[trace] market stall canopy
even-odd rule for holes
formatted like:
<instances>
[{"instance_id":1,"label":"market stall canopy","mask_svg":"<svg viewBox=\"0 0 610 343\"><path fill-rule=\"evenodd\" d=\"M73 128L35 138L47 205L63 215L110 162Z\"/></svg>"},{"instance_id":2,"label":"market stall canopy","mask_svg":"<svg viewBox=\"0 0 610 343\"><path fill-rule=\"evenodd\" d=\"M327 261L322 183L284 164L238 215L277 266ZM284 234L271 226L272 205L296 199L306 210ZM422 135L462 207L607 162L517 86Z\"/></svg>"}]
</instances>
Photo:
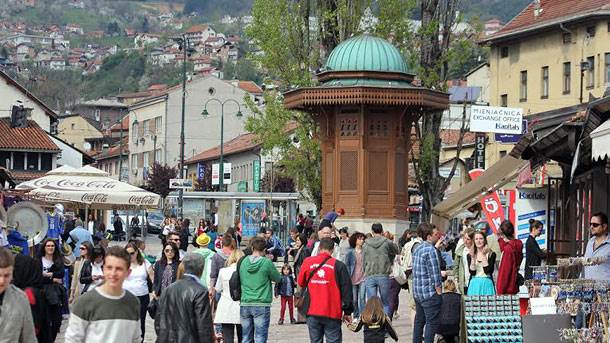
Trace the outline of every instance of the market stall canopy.
<instances>
[{"instance_id":1,"label":"market stall canopy","mask_svg":"<svg viewBox=\"0 0 610 343\"><path fill-rule=\"evenodd\" d=\"M514 179L529 162L520 158L521 150L525 143L518 145L511 152L494 164L480 176L474 180L466 184L460 189L438 204L432 210L432 215L431 222L442 230L446 229L450 220L463 210L468 208L480 200L484 196L496 191L507 183Z\"/></svg>"},{"instance_id":2,"label":"market stall canopy","mask_svg":"<svg viewBox=\"0 0 610 343\"><path fill-rule=\"evenodd\" d=\"M602 160L610 156L610 120L607 120L590 133L591 142L592 146L592 161Z\"/></svg>"},{"instance_id":3,"label":"market stall canopy","mask_svg":"<svg viewBox=\"0 0 610 343\"><path fill-rule=\"evenodd\" d=\"M48 173L43 177L22 183L15 188L19 190L26 190L35 199L51 203L77 203L86 205L94 209L123 209L146 208L157 208L161 199L159 195L111 178L104 171L88 166L79 169L71 170L65 167L61 167Z\"/></svg>"}]
</instances>

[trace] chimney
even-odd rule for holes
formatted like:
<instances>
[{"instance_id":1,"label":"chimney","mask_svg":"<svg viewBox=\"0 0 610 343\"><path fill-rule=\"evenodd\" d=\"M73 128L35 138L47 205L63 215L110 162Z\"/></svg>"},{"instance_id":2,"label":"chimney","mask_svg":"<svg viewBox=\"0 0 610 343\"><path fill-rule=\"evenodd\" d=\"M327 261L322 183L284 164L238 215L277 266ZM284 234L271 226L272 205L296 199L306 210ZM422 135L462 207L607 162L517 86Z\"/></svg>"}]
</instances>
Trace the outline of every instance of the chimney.
<instances>
[{"instance_id":1,"label":"chimney","mask_svg":"<svg viewBox=\"0 0 610 343\"><path fill-rule=\"evenodd\" d=\"M535 17L539 17L541 14L543 10L541 6L540 0L534 0L534 15Z\"/></svg>"},{"instance_id":2,"label":"chimney","mask_svg":"<svg viewBox=\"0 0 610 343\"><path fill-rule=\"evenodd\" d=\"M11 115L11 128L24 128L28 126L27 119L30 114L32 110L23 106L23 102L19 100L12 106Z\"/></svg>"}]
</instances>

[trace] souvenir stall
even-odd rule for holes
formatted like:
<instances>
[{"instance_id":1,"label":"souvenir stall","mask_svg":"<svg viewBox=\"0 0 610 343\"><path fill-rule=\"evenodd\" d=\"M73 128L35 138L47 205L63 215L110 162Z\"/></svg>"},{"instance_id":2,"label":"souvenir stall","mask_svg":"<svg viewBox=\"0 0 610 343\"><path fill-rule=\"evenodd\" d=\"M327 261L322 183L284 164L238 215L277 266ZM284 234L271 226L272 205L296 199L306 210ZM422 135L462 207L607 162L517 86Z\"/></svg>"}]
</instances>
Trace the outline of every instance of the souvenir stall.
<instances>
[{"instance_id":1,"label":"souvenir stall","mask_svg":"<svg viewBox=\"0 0 610 343\"><path fill-rule=\"evenodd\" d=\"M43 177L19 184L14 190L22 192L23 198L30 201L19 203L11 207L7 213L7 226L11 232L15 232L28 242L29 247L37 244L46 237L58 238L63 231L64 217L64 206L73 209L85 209L85 219L89 210L139 210L149 208L158 208L161 196L111 178L104 171L88 166L77 169L65 166L49 172ZM50 208L46 214L42 207ZM3 215L0 211L0 220Z\"/></svg>"},{"instance_id":2,"label":"souvenir stall","mask_svg":"<svg viewBox=\"0 0 610 343\"><path fill-rule=\"evenodd\" d=\"M529 320L536 321L536 317L540 316L545 317L556 324L554 339L566 342L583 343L597 343L608 342L610 338L608 330L610 299L610 284L606 281L593 280L580 278L584 267L605 263L607 258L595 258L574 257L557 259L557 265L549 265L534 268L533 279L526 282L530 298L529 302L528 313L524 318L524 323ZM533 337L548 329L539 327L533 327L529 334Z\"/></svg>"}]
</instances>

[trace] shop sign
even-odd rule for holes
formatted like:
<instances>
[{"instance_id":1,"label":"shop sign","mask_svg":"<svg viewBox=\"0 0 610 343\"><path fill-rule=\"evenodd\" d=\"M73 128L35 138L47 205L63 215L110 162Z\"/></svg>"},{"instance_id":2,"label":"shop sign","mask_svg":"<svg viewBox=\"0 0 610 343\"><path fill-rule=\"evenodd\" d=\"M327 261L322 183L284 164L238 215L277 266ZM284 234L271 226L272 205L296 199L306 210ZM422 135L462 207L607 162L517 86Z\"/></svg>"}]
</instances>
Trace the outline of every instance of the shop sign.
<instances>
[{"instance_id":1,"label":"shop sign","mask_svg":"<svg viewBox=\"0 0 610 343\"><path fill-rule=\"evenodd\" d=\"M198 163L197 164L197 179L199 180L203 180L205 176L205 164L200 162Z\"/></svg>"},{"instance_id":2,"label":"shop sign","mask_svg":"<svg viewBox=\"0 0 610 343\"><path fill-rule=\"evenodd\" d=\"M497 133L518 134L522 134L522 124L523 110L520 108L496 107L490 106L478 106L474 105L471 107L470 122L470 131L473 132Z\"/></svg>"},{"instance_id":3,"label":"shop sign","mask_svg":"<svg viewBox=\"0 0 610 343\"><path fill-rule=\"evenodd\" d=\"M521 134L511 134L497 133L494 135L495 141L500 143L507 144L517 144L520 139L522 135L527 133L528 123L526 119L522 120L522 129L523 127Z\"/></svg>"},{"instance_id":4,"label":"shop sign","mask_svg":"<svg viewBox=\"0 0 610 343\"><path fill-rule=\"evenodd\" d=\"M524 245L529 235L529 220L532 219L539 220L543 225L543 229L541 235L536 240L540 247L544 249L547 245L547 231L548 215L547 211L548 205L547 198L547 188L534 188L532 189L526 188L517 189L518 193L516 201L517 226L516 224L518 238L522 240Z\"/></svg>"},{"instance_id":5,"label":"shop sign","mask_svg":"<svg viewBox=\"0 0 610 343\"><path fill-rule=\"evenodd\" d=\"M485 160L486 138L486 134L481 133L477 133L475 137L475 143L474 158L473 169L480 169L485 170Z\"/></svg>"},{"instance_id":6,"label":"shop sign","mask_svg":"<svg viewBox=\"0 0 610 343\"><path fill-rule=\"evenodd\" d=\"M219 185L220 181L219 164L213 164L212 167L212 177L211 184L214 185Z\"/></svg>"},{"instance_id":7,"label":"shop sign","mask_svg":"<svg viewBox=\"0 0 610 343\"><path fill-rule=\"evenodd\" d=\"M224 169L223 178L223 184L228 185L232 184L231 183L231 170L232 164L230 163L223 163L223 171Z\"/></svg>"},{"instance_id":8,"label":"shop sign","mask_svg":"<svg viewBox=\"0 0 610 343\"><path fill-rule=\"evenodd\" d=\"M260 160L256 159L257 160L253 160L253 191L255 192L259 192L260 190L260 173L261 175L260 166Z\"/></svg>"},{"instance_id":9,"label":"shop sign","mask_svg":"<svg viewBox=\"0 0 610 343\"><path fill-rule=\"evenodd\" d=\"M485 215L487 221L494 234L498 232L500 227L501 222L505 219L504 212L499 196L496 191L481 198L480 203L483 211ZM482 175L484 171L481 169L474 169L468 172L472 181Z\"/></svg>"},{"instance_id":10,"label":"shop sign","mask_svg":"<svg viewBox=\"0 0 610 343\"><path fill-rule=\"evenodd\" d=\"M170 179L169 184L169 188L172 189L189 189L193 188L193 181L190 179Z\"/></svg>"},{"instance_id":11,"label":"shop sign","mask_svg":"<svg viewBox=\"0 0 610 343\"><path fill-rule=\"evenodd\" d=\"M247 181L239 181L238 184L237 191L240 192L247 192L248 188L248 186Z\"/></svg>"}]
</instances>

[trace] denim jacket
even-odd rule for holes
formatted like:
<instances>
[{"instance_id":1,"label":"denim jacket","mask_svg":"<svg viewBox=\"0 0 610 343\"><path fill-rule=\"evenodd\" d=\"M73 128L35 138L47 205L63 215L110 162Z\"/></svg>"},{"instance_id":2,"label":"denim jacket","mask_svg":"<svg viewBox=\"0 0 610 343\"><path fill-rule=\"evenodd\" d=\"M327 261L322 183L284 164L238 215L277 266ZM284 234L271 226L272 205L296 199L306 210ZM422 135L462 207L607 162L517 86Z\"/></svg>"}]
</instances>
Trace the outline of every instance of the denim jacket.
<instances>
[{"instance_id":1,"label":"denim jacket","mask_svg":"<svg viewBox=\"0 0 610 343\"><path fill-rule=\"evenodd\" d=\"M280 281L276 283L275 288L275 295L277 296L281 295L282 296L290 296L294 295L296 285L294 277L291 275L285 276L287 275L282 274L281 277Z\"/></svg>"},{"instance_id":2,"label":"denim jacket","mask_svg":"<svg viewBox=\"0 0 610 343\"><path fill-rule=\"evenodd\" d=\"M356 261L355 250L354 248L349 248L345 256L345 260L344 262L350 275L350 277L353 275L355 268Z\"/></svg>"}]
</instances>

